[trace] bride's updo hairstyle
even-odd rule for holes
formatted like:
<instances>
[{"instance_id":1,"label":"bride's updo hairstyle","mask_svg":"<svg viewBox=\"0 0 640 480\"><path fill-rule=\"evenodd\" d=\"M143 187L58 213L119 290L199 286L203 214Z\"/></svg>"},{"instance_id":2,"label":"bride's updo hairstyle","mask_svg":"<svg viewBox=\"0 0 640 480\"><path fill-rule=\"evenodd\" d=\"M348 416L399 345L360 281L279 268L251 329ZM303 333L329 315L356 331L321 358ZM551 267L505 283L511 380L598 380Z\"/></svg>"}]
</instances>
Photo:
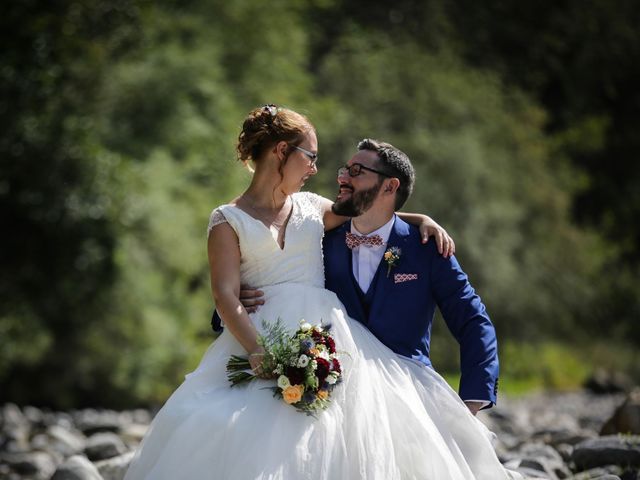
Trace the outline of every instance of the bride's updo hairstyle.
<instances>
[{"instance_id":1,"label":"bride's updo hairstyle","mask_svg":"<svg viewBox=\"0 0 640 480\"><path fill-rule=\"evenodd\" d=\"M284 141L291 145L297 146L302 143L306 134L315 129L309 120L304 116L292 110L270 104L252 110L244 121L237 145L238 159L246 166L250 168L249 161L258 162L264 152L279 142Z\"/></svg>"}]
</instances>

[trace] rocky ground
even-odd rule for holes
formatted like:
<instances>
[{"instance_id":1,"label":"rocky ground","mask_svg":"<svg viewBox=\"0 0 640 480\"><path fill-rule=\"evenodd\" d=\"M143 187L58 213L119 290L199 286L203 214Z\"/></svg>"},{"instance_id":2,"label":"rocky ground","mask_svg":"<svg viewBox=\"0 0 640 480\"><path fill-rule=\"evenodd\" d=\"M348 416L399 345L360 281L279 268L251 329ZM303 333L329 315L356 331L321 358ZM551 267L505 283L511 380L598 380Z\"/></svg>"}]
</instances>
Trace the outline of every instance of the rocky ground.
<instances>
[{"instance_id":1,"label":"rocky ground","mask_svg":"<svg viewBox=\"0 0 640 480\"><path fill-rule=\"evenodd\" d=\"M519 471L529 478L560 479L640 480L640 389L628 393L612 393L596 394L585 391L573 393L539 394L516 399L501 398L500 404L492 410L480 413L479 417L497 434L496 449L501 460L510 469ZM89 409L65 412L54 412L27 406L21 407L6 403L0 410L0 479L107 480L122 479L136 447L143 436L152 417L148 411L138 410L121 412Z\"/></svg>"}]
</instances>

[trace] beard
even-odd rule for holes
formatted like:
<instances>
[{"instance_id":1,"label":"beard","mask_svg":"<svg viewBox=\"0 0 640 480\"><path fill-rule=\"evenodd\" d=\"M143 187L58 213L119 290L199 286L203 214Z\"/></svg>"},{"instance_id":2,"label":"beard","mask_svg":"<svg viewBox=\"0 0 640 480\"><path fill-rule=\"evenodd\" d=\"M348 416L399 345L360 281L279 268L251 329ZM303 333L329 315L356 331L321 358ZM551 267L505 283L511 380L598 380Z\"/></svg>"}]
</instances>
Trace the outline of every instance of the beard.
<instances>
[{"instance_id":1,"label":"beard","mask_svg":"<svg viewBox=\"0 0 640 480\"><path fill-rule=\"evenodd\" d=\"M343 216L352 217L358 217L371 208L382 184L381 182L367 190L356 192L352 190L351 197L343 201L336 200L332 207L333 213Z\"/></svg>"}]
</instances>

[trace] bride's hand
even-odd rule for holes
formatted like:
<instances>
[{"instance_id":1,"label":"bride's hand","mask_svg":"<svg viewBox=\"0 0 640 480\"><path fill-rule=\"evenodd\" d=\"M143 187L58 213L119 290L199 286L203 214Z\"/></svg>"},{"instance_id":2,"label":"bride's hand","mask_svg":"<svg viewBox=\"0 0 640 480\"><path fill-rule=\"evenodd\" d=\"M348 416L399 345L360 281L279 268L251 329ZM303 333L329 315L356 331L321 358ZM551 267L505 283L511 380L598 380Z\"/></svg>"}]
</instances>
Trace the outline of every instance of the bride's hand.
<instances>
[{"instance_id":1,"label":"bride's hand","mask_svg":"<svg viewBox=\"0 0 640 480\"><path fill-rule=\"evenodd\" d=\"M449 235L446 230L431 218L425 215L425 218L419 226L423 244L428 242L430 236L434 236L437 246L438 252L445 257L451 257L455 252L455 244L453 240Z\"/></svg>"},{"instance_id":2,"label":"bride's hand","mask_svg":"<svg viewBox=\"0 0 640 480\"><path fill-rule=\"evenodd\" d=\"M262 364L264 356L264 349L259 350L249 354L249 362L252 370L255 375L261 378L267 379L272 377L271 372L264 372Z\"/></svg>"}]
</instances>

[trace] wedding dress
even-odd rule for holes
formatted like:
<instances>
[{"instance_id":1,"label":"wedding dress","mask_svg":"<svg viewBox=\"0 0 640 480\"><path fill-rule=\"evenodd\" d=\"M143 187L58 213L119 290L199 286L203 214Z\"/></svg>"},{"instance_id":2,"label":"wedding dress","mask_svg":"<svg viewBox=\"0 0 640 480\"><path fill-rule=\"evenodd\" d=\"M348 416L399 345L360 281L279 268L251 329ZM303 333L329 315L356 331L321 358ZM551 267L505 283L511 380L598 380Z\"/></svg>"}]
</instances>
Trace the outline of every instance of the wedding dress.
<instances>
[{"instance_id":1,"label":"wedding dress","mask_svg":"<svg viewBox=\"0 0 640 480\"><path fill-rule=\"evenodd\" d=\"M210 346L196 370L189 374L155 417L124 479L313 480L442 480L475 479L496 480L510 478L499 462L490 443L491 433L469 411L457 395L437 373L423 365L403 360L382 344L360 323L348 317L335 294L324 289L322 248L323 224L317 195L306 193L294 194L292 212L286 228L284 248L280 248L269 228L235 206L225 204L212 212L209 230L218 223L227 222L237 233L241 254L241 283L263 289L266 303L250 316L259 331L263 319L270 322L280 319L294 332L302 319L313 324L330 324L337 350L347 352L341 356L343 380L332 392L330 406L313 417L300 413L271 394L272 381L258 380L247 385L230 388L225 369L230 354L247 355L227 328Z\"/></svg>"}]
</instances>

